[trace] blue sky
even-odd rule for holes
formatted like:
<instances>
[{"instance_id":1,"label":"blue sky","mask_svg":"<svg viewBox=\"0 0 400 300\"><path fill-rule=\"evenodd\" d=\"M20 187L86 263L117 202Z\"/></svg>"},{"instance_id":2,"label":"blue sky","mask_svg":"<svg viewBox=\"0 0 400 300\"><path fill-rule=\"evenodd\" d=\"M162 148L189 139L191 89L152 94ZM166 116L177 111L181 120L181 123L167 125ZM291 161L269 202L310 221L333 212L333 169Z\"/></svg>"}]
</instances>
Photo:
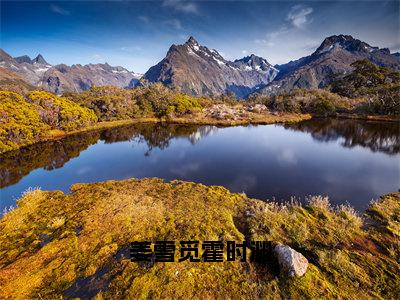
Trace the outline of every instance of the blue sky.
<instances>
[{"instance_id":1,"label":"blue sky","mask_svg":"<svg viewBox=\"0 0 400 300\"><path fill-rule=\"evenodd\" d=\"M13 56L26 54L32 57L40 53L51 63L81 64L107 62L113 65L120 65L137 72L144 72L164 57L170 45L184 43L191 34L203 45L216 49L226 58L232 60L254 53L265 58L272 63L284 63L311 54L325 37L334 34L350 34L374 46L387 47L393 51L400 51L399 22L399 1L203 1L172 0L156 1L111 1L107 2L95 1L5 1L1 0L1 48Z\"/></svg>"}]
</instances>

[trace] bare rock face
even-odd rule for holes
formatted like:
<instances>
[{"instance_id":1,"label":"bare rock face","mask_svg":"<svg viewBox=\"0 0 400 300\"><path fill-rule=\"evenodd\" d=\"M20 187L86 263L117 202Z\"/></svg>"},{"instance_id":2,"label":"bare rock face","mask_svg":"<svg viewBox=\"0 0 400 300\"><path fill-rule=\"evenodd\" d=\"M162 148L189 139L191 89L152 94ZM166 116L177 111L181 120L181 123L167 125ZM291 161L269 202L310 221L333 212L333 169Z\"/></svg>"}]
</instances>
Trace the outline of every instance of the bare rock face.
<instances>
[{"instance_id":1,"label":"bare rock face","mask_svg":"<svg viewBox=\"0 0 400 300\"><path fill-rule=\"evenodd\" d=\"M358 60L367 59L380 66L388 67L396 70L400 70L400 60L386 48L381 49L377 47L374 47L349 35L335 35L326 38L313 54L282 65L275 66L280 70L274 81L264 87L257 92L269 95L280 94L288 92L294 88L313 89L326 87L336 76L344 75L353 71L352 63Z\"/></svg>"},{"instance_id":2,"label":"bare rock face","mask_svg":"<svg viewBox=\"0 0 400 300\"><path fill-rule=\"evenodd\" d=\"M216 50L208 48L199 44L192 36L184 45L172 45L167 53L166 57L156 65L152 67L145 73L144 78L152 83L157 82L161 82L167 86L178 87L185 93L196 95L216 95L231 92L235 93L238 97L243 98L257 89L272 81L278 72L275 68L264 59L255 55L251 55L233 62L225 60Z\"/></svg>"},{"instance_id":3,"label":"bare rock face","mask_svg":"<svg viewBox=\"0 0 400 300\"><path fill-rule=\"evenodd\" d=\"M296 251L290 247L286 245L278 245L273 249L276 255L282 272L287 275L291 277L297 276L299 277L303 276L306 272L308 267L308 260L300 253Z\"/></svg>"}]
</instances>

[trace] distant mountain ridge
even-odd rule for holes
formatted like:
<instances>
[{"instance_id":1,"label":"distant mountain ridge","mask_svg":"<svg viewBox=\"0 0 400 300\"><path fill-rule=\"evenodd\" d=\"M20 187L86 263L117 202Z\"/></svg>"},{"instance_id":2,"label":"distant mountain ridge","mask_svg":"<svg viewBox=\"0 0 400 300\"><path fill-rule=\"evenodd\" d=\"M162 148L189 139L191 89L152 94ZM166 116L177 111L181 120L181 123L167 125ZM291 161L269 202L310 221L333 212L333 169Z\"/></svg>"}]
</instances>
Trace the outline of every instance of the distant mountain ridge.
<instances>
[{"instance_id":1,"label":"distant mountain ridge","mask_svg":"<svg viewBox=\"0 0 400 300\"><path fill-rule=\"evenodd\" d=\"M78 92L89 89L93 85L99 86L108 85L113 85L121 87L132 87L138 84L138 82L142 75L137 73L132 72L120 66L114 67L107 64L93 64L83 65L77 64L70 66L63 64L52 66L45 60L41 54L38 55L33 59L26 55L14 58L0 48L0 67L13 72L24 79L28 84L59 94L66 92Z\"/></svg>"},{"instance_id":2,"label":"distant mountain ridge","mask_svg":"<svg viewBox=\"0 0 400 300\"><path fill-rule=\"evenodd\" d=\"M37 63L40 64L49 65L45 60L41 54L39 54L33 59L32 59L27 55L22 56L18 57L14 57L14 61L15 60L19 63L26 63L33 64Z\"/></svg>"},{"instance_id":3,"label":"distant mountain ridge","mask_svg":"<svg viewBox=\"0 0 400 300\"><path fill-rule=\"evenodd\" d=\"M260 87L272 81L278 72L276 69L263 58L252 55L233 62L225 59L219 54L217 50L208 48L199 44L193 37L190 37L186 43L182 45L172 45L168 51L166 57L156 65L152 67L145 73L144 78L152 83L159 82L171 87L179 87L183 92L195 95L216 95L228 92L233 92L238 96L243 98Z\"/></svg>"},{"instance_id":4,"label":"distant mountain ridge","mask_svg":"<svg viewBox=\"0 0 400 300\"><path fill-rule=\"evenodd\" d=\"M282 65L277 65L279 72L274 81L262 88L259 92L265 94L276 94L288 92L294 88L302 88L309 89L322 88L328 85L335 77L347 74L353 70L351 63L358 60L366 59L380 66L388 67L396 70L400 70L400 63L397 56L390 54L390 49L374 47L349 35L335 35L326 38L316 50L310 55Z\"/></svg>"},{"instance_id":5,"label":"distant mountain ridge","mask_svg":"<svg viewBox=\"0 0 400 300\"><path fill-rule=\"evenodd\" d=\"M207 95L217 95L233 92L240 98L245 98L254 93L260 93L269 95L285 93L297 88L310 89L323 88L329 85L333 80L350 73L354 69L351 65L354 61L366 59L380 66L388 67L395 70L400 71L400 53L391 54L389 49L376 47L370 45L349 35L340 34L327 37L313 53L299 59L285 64L272 66L266 59L253 54L233 61L226 60L217 50L208 48L198 43L195 38L191 37L183 44L179 45L172 44L163 60L151 67L142 78L151 83L160 82L167 86L179 88L182 92L198 96ZM142 74L131 72L122 67L113 67L108 64L93 64L83 65L77 64L70 66L63 64L52 66L39 54L33 59L26 55L14 58L0 48L0 67L15 73L32 85L57 93L88 90L91 86L113 85L126 88L133 87L138 84Z\"/></svg>"}]
</instances>

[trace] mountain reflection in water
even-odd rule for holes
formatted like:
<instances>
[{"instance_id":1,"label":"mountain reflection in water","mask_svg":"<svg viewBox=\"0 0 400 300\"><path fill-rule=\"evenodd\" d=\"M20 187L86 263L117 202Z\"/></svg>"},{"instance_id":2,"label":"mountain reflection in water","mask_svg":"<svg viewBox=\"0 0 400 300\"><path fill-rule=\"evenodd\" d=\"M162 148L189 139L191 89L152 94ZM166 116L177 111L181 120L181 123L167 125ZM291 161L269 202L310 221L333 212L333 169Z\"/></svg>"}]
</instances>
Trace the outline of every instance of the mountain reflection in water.
<instances>
[{"instance_id":1,"label":"mountain reflection in water","mask_svg":"<svg viewBox=\"0 0 400 300\"><path fill-rule=\"evenodd\" d=\"M275 197L279 200L288 199L293 195L301 198L311 194L328 194L335 204L347 201L359 209L364 209L372 198L398 189L400 140L399 127L397 123L333 119L315 119L294 124L227 127L174 125L169 124L138 124L72 135L59 140L38 143L0 156L0 178L1 194L0 209L15 204L15 200L27 187L40 185L43 189L60 189L66 191L71 184L78 182L88 182L135 177L161 177L167 180L179 179L224 186L235 192L245 191L249 196L264 199Z\"/></svg>"},{"instance_id":2,"label":"mountain reflection in water","mask_svg":"<svg viewBox=\"0 0 400 300\"><path fill-rule=\"evenodd\" d=\"M80 152L84 151L90 146L95 144L99 141L104 141L105 144L127 141L133 141L139 144L144 142L148 147L144 155L148 157L154 148L165 149L169 146L172 139L182 137L186 138L193 144L217 129L217 127L211 126L192 126L168 124L149 124L138 124L118 127L101 131L87 132L68 136L62 139L38 143L15 151L8 152L0 156L0 187L2 188L15 183L35 169L42 168L50 171L54 169L61 168L71 159L79 156Z\"/></svg>"},{"instance_id":3,"label":"mountain reflection in water","mask_svg":"<svg viewBox=\"0 0 400 300\"><path fill-rule=\"evenodd\" d=\"M313 138L318 141L325 142L335 141L341 139L343 140L342 145L344 147L353 148L351 147L359 146L368 148L374 152L383 152L390 155L398 154L400 151L400 123L392 122L384 122L342 119L324 118L326 119L315 119L293 124L286 125L285 128L304 132L310 133Z\"/></svg>"}]
</instances>

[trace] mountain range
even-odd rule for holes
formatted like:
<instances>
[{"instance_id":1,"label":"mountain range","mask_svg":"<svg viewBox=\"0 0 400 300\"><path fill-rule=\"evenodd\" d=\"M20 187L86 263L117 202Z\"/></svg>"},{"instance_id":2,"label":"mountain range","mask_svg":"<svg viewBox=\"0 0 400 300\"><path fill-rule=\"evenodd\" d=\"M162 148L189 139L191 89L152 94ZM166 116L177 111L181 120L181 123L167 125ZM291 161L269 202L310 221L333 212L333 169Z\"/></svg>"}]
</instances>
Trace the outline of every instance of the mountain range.
<instances>
[{"instance_id":1,"label":"mountain range","mask_svg":"<svg viewBox=\"0 0 400 300\"><path fill-rule=\"evenodd\" d=\"M334 35L326 38L316 50L310 55L285 64L272 66L266 59L253 54L233 61L226 60L218 51L199 44L192 36L182 45L171 45L164 59L152 67L143 75L129 71L121 66L113 67L107 64L94 64L82 65L78 64L70 66L63 64L51 66L40 54L32 60L29 56L12 57L0 48L0 67L16 73L30 84L59 94L68 91L81 91L89 89L92 85L113 85L126 88L135 87L141 78L150 83L160 82L170 87L178 88L183 92L195 95L215 95L233 92L238 98L245 98L252 93L273 94L285 93L295 88L313 89L326 87L334 79L349 73L354 69L350 64L357 60L366 59L380 66L388 67L400 71L400 58L399 53L390 53L389 49L374 47L349 35Z\"/></svg>"},{"instance_id":2,"label":"mountain range","mask_svg":"<svg viewBox=\"0 0 400 300\"><path fill-rule=\"evenodd\" d=\"M0 48L0 67L13 72L24 79L28 83L34 86L59 94L72 91L77 92L89 89L93 85L101 86L106 85L113 85L121 87L133 87L138 83L138 79L143 75L129 71L122 67L113 67L108 64L92 64L84 65L76 64L69 66L62 64L53 66L46 62L42 55L39 54L36 58L32 59L26 55L14 58Z\"/></svg>"},{"instance_id":3,"label":"mountain range","mask_svg":"<svg viewBox=\"0 0 400 300\"><path fill-rule=\"evenodd\" d=\"M331 81L339 76L349 73L353 70L351 63L358 60L367 59L380 66L388 67L400 71L400 61L398 56L390 54L390 49L374 47L349 35L335 35L326 38L318 48L310 55L288 63L276 66L279 72L274 81L264 87L259 92L265 94L275 94L287 92L294 88L314 89L326 87Z\"/></svg>"}]
</instances>

